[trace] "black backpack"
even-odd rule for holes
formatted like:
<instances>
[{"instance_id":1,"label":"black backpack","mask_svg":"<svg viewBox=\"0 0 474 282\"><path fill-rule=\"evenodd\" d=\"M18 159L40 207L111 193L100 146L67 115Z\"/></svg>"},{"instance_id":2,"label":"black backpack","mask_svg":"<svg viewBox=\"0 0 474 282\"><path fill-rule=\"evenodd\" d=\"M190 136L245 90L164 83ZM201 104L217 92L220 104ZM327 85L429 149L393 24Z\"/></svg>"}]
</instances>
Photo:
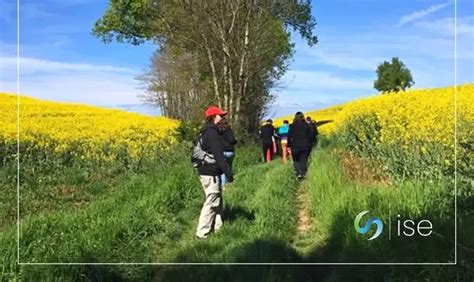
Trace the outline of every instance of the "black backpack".
<instances>
[{"instance_id":1,"label":"black backpack","mask_svg":"<svg viewBox=\"0 0 474 282\"><path fill-rule=\"evenodd\" d=\"M206 164L212 164L216 163L216 161L212 153L209 153L202 149L202 141L204 134L205 133L200 133L195 142L194 141L194 146L191 155L191 162L194 168L200 167L201 165Z\"/></svg>"}]
</instances>

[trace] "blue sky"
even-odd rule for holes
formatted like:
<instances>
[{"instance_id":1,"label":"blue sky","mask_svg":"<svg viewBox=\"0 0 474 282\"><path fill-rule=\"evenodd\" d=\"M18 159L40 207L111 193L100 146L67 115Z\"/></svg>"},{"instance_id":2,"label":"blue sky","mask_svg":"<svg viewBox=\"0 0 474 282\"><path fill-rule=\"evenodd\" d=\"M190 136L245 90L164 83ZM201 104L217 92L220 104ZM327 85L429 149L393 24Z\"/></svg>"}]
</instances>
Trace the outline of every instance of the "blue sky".
<instances>
[{"instance_id":1,"label":"blue sky","mask_svg":"<svg viewBox=\"0 0 474 282\"><path fill-rule=\"evenodd\" d=\"M275 115L289 114L295 111L319 108L376 93L373 84L377 64L396 55L411 69L416 84L413 88L425 88L454 85L454 1L402 0L322 0L313 2L313 13L318 23L315 30L320 42L315 47L310 47L294 33L293 38L296 52L288 72L275 92L277 99L271 113ZM84 103L104 106L141 103L137 96L143 92L143 88L135 78L147 68L154 48L150 43L138 46L115 43L106 45L90 34L93 23L101 16L107 7L108 1L86 0L20 0L20 93L27 95L52 100ZM16 91L16 0L0 0L0 91ZM474 82L474 0L458 0L458 83Z\"/></svg>"}]
</instances>

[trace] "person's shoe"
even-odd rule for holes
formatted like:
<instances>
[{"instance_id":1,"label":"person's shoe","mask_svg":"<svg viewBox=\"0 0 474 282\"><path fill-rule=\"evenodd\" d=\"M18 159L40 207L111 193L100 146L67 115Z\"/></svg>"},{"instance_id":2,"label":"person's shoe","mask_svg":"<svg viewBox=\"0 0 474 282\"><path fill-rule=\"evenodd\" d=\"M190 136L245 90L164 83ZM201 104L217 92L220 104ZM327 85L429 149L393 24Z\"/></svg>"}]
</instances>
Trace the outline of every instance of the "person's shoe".
<instances>
[{"instance_id":1,"label":"person's shoe","mask_svg":"<svg viewBox=\"0 0 474 282\"><path fill-rule=\"evenodd\" d=\"M207 235L200 237L202 236L195 235L197 239L202 240L208 239L207 238L208 236Z\"/></svg>"},{"instance_id":2,"label":"person's shoe","mask_svg":"<svg viewBox=\"0 0 474 282\"><path fill-rule=\"evenodd\" d=\"M301 181L302 179L303 181L304 177L303 175L299 175L298 174L297 179Z\"/></svg>"}]
</instances>

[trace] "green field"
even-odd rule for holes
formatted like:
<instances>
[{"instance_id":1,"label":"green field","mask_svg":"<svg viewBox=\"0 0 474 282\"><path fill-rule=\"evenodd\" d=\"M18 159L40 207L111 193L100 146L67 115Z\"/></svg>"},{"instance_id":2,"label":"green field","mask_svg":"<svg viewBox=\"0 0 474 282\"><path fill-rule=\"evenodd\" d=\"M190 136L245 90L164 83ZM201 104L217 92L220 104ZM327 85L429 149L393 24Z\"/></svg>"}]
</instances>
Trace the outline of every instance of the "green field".
<instances>
[{"instance_id":1,"label":"green field","mask_svg":"<svg viewBox=\"0 0 474 282\"><path fill-rule=\"evenodd\" d=\"M187 150L175 148L172 153L134 167L109 164L65 167L60 169L50 166L37 167L25 161L21 169L20 204L21 217L20 248L20 261L29 263L54 262L97 263L157 263L164 262L187 263L275 263L408 262L454 262L454 217L450 182L407 182L387 186L377 182L369 183L350 177L341 161L343 157L333 145L324 145L313 153L308 178L300 183L294 180L291 163L281 164L279 160L267 164L259 163L260 151L257 145L238 148L235 164L236 180L224 192L225 217L223 229L203 241L195 239L194 234L203 198L198 179L189 162ZM300 266L296 267L272 265L250 266L235 265L205 266L186 265L178 266L110 265L45 266L16 264L15 186L16 180L10 175L16 171L14 164L2 167L1 189L6 201L3 201L0 252L2 256L2 276L3 280L92 281L189 281L190 276L195 281L213 280L250 281L290 281L391 280L433 280L472 279L473 224L472 217L466 216L458 218L459 227L458 266L381 267L377 266ZM386 222L391 211L415 219L429 218L435 227L436 235L425 238L394 238L389 241L386 232L377 240L369 241L357 234L352 226L355 215L362 210L369 210ZM299 231L299 214L302 210L310 217L305 231Z\"/></svg>"}]
</instances>

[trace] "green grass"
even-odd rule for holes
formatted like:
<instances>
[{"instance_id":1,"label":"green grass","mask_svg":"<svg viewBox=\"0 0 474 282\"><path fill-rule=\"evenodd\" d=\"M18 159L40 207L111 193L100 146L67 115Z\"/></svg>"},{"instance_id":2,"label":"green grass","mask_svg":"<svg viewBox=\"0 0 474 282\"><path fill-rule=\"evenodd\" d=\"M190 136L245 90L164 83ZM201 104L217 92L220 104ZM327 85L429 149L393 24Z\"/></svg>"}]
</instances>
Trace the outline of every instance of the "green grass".
<instances>
[{"instance_id":1,"label":"green grass","mask_svg":"<svg viewBox=\"0 0 474 282\"><path fill-rule=\"evenodd\" d=\"M186 150L176 150L172 155L142 164L139 168L99 167L95 170L86 170L82 167L69 167L55 172L46 170L27 178L22 187L22 210L20 256L22 262L269 262L293 263L298 262L368 262L417 260L422 261L452 261L452 207L448 191L453 188L444 182L405 182L394 187L377 187L357 184L346 176L331 148L320 149L313 155L308 178L300 185L293 176L291 163L283 165L278 161L267 164L260 163L260 149L248 147L238 149L235 162L236 180L224 190L224 227L204 241L195 239L194 234L204 196L197 175L191 167ZM5 198L14 201L4 206L9 210L1 215L5 223L0 231L1 274L3 279L58 281L241 281L336 281L424 280L451 280L457 276L469 281L469 269L472 265L472 239L468 232L460 234L459 241L468 249L459 249L459 261L464 260L459 268L441 267L336 267L242 266L231 265L217 266L146 266L140 265L16 266L16 228L14 224L15 180L0 180L0 188L9 193ZM404 216L416 219L431 218L436 231L444 238L433 236L425 241L416 238L408 241L394 238L389 242L386 228L381 237L371 242L355 233L352 225L355 215L362 210L370 210L370 214L381 218L387 223L389 215L398 212ZM304 185L309 204L308 209L313 220L311 231L300 235L296 230L298 210L297 196ZM46 197L59 185L75 185L77 195L87 195L88 201L80 206L75 205L79 196ZM471 233L474 225L471 217L463 217L458 227ZM8 175L15 169L5 166L0 171L0 175ZM46 179L44 183L35 182L38 178ZM43 184L46 191L37 191Z\"/></svg>"},{"instance_id":2,"label":"green grass","mask_svg":"<svg viewBox=\"0 0 474 282\"><path fill-rule=\"evenodd\" d=\"M452 207L454 199L452 192L454 188L449 181L427 182L405 182L388 187L379 185L362 185L352 180L342 171L336 154L324 149L313 154L307 186L311 205L309 209L314 222L312 229L305 237L300 239L303 243L303 256L306 261L321 262L386 262L390 263L401 262L454 262L454 211ZM454 279L461 273L467 277L474 277L466 270L473 265L472 259L468 259L472 254L473 240L461 234L459 242L471 248L471 252L460 251L457 258L466 262L458 268L434 267L406 267L399 273L396 267L356 267L328 269L323 273L332 279L344 281L364 278L369 272L373 280L421 280L427 277L434 280L447 281ZM436 233L428 237L417 236L409 237L397 237L397 214L406 219L419 220L426 219L430 220ZM380 237L372 241L367 240L374 232L362 236L354 231L353 222L356 214L369 209L369 215L381 218L384 223L384 230ZM460 233L467 234L473 229L464 224L464 230L460 229ZM472 222L472 217L465 216L464 221ZM391 238L389 238L389 224L391 220ZM365 224L367 219L360 224Z\"/></svg>"},{"instance_id":3,"label":"green grass","mask_svg":"<svg viewBox=\"0 0 474 282\"><path fill-rule=\"evenodd\" d=\"M283 252L275 257L275 250L288 245L295 229L296 215L294 200L296 186L289 165L282 166L275 162L269 165L254 163L259 160L257 150L243 150L238 155L236 161L236 183L229 185L224 194L225 208L225 228L204 242L195 239L194 234L203 198L203 194L196 174L192 169L185 153L181 154L174 162L146 168L139 173L128 173L119 178L124 182L102 194L82 208L61 210L56 204L40 213L32 213L24 217L21 222L20 257L22 262L216 262L293 261L294 252ZM91 279L146 279L158 275L155 269L135 266L92 268L88 266L68 267L44 267L30 266L17 269L15 265L16 255L15 228L11 227L0 235L2 242L0 253L4 253L2 265L6 266L2 273L6 276L16 271L20 278L63 279L67 280L82 276ZM255 164L243 168L240 163Z\"/></svg>"}]
</instances>

